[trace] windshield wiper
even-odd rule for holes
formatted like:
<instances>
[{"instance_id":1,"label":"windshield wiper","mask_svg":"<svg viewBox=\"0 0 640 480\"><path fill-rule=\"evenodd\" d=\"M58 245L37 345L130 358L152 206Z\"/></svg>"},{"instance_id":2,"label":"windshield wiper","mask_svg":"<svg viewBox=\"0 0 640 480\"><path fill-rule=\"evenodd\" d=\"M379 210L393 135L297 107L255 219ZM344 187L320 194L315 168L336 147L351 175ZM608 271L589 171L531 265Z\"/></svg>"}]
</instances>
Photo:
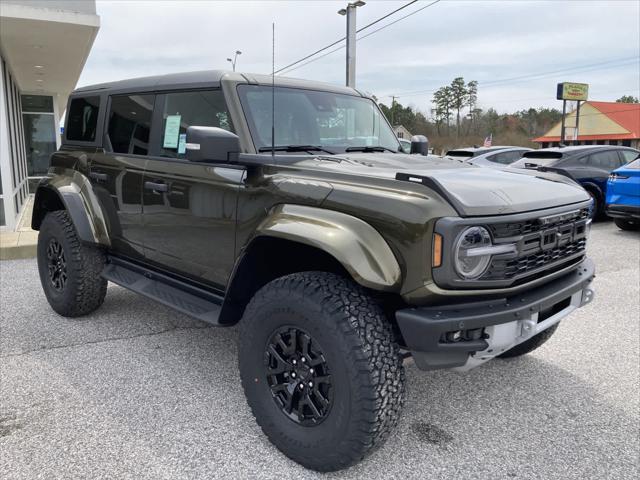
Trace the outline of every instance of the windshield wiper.
<instances>
[{"instance_id":1,"label":"windshield wiper","mask_svg":"<svg viewBox=\"0 0 640 480\"><path fill-rule=\"evenodd\" d=\"M330 154L335 154L335 152L331 151L320 146L308 145L288 145L286 146L277 146L273 149L274 151L295 152L310 152L319 151ZM272 147L265 146L258 149L258 152L265 152L272 151Z\"/></svg>"},{"instance_id":2,"label":"windshield wiper","mask_svg":"<svg viewBox=\"0 0 640 480\"><path fill-rule=\"evenodd\" d=\"M348 147L344 150L347 152L384 152L386 151L394 153L398 153L398 152L383 146L355 146L351 147Z\"/></svg>"}]
</instances>

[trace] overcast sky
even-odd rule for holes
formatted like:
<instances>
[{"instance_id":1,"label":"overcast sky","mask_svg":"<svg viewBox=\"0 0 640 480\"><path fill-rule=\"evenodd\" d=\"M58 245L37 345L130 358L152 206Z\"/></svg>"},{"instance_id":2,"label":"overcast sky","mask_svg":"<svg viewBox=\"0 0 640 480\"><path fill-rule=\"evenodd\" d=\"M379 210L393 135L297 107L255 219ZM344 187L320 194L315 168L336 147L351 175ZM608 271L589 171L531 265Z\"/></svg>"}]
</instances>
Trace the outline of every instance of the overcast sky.
<instances>
[{"instance_id":1,"label":"overcast sky","mask_svg":"<svg viewBox=\"0 0 640 480\"><path fill-rule=\"evenodd\" d=\"M357 42L357 88L374 93L382 102L390 104L390 95L398 95L398 101L428 112L433 91L458 76L479 81L479 103L482 108L493 107L503 113L533 106L562 106L555 99L555 84L561 81L590 83L590 99L612 101L625 94L640 95L640 0L594 1L443 0L438 3ZM238 71L271 73L271 23L276 22L276 70L344 36L346 19L336 13L348 2L291 0L269 1L241 1L97 0L101 27L79 82L79 86L120 79L183 71L230 68L226 59L239 49ZM287 76L344 84L345 53L343 49L291 72ZM405 0L391 1L368 0L366 5L358 9L358 28L409 2ZM366 34L428 4L432 0L422 0L362 33Z\"/></svg>"}]
</instances>

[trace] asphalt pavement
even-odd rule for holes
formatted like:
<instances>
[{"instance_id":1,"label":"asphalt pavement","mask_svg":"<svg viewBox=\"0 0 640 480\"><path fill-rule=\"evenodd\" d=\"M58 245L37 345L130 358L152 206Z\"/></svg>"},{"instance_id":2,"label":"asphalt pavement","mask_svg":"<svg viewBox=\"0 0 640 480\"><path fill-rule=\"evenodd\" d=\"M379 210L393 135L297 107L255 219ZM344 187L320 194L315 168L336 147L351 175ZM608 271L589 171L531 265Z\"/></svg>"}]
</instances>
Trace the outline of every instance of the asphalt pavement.
<instances>
[{"instance_id":1,"label":"asphalt pavement","mask_svg":"<svg viewBox=\"0 0 640 480\"><path fill-rule=\"evenodd\" d=\"M110 286L105 304L95 313L82 319L66 319L52 312L41 290L35 260L0 261L0 476L4 479L201 479L224 478L304 479L308 478L537 479L638 478L639 458L640 233L620 232L611 221L594 225L588 249L597 266L595 302L565 319L551 341L529 356L508 360L495 360L471 372L422 372L412 365L407 366L408 400L400 425L384 447L355 467L335 474L322 475L304 469L278 452L260 431L246 405L239 380L236 357L237 330L210 327L115 286Z\"/></svg>"}]
</instances>

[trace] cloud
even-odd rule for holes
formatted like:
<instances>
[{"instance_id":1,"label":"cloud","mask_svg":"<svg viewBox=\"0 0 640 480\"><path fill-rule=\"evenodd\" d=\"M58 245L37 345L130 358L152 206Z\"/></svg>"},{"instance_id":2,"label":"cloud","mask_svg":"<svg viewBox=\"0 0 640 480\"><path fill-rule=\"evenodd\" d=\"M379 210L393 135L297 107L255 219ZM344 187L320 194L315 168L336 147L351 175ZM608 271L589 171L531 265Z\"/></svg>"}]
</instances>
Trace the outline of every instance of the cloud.
<instances>
[{"instance_id":1,"label":"cloud","mask_svg":"<svg viewBox=\"0 0 640 480\"><path fill-rule=\"evenodd\" d=\"M480 81L479 100L484 107L493 105L500 111L510 111L534 105L556 106L555 84L560 81L583 81L591 84L591 92L601 100L615 99L624 93L638 95L640 89L638 63L603 65L593 70L570 70L538 79L536 74L623 58L640 57L640 3L633 1L451 1L445 0L358 42L357 87L375 94L383 101L389 101L389 95L398 94L402 103L412 104L425 111L429 111L430 92L459 76ZM238 70L261 73L271 72L271 23L276 22L276 67L284 66L345 35L345 19L336 13L347 1L121 1L97 1L101 28L80 81L80 86L124 78L182 71L229 68L226 58L238 50L243 51L238 60ZM335 83L344 83L344 49L293 71L288 75ZM358 27L363 26L401 5L395 1L370 1L358 10ZM413 5L364 33L425 5L426 1ZM496 80L531 75L531 79L490 86ZM428 92L420 94L402 95L417 90Z\"/></svg>"}]
</instances>

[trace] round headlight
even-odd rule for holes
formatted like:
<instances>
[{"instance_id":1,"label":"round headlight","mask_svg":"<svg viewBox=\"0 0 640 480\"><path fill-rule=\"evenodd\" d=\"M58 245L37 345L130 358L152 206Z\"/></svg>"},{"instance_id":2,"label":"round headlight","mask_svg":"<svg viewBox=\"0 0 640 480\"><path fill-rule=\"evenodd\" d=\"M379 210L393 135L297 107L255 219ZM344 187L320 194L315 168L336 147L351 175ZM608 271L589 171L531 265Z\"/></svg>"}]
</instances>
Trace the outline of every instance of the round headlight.
<instances>
[{"instance_id":1,"label":"round headlight","mask_svg":"<svg viewBox=\"0 0 640 480\"><path fill-rule=\"evenodd\" d=\"M477 250L486 247L490 247L492 244L490 233L484 227L476 226L468 228L461 232L455 244L454 257L455 268L459 275L466 279L474 279L479 277L486 271L491 259L491 254L483 254L482 250Z\"/></svg>"}]
</instances>

